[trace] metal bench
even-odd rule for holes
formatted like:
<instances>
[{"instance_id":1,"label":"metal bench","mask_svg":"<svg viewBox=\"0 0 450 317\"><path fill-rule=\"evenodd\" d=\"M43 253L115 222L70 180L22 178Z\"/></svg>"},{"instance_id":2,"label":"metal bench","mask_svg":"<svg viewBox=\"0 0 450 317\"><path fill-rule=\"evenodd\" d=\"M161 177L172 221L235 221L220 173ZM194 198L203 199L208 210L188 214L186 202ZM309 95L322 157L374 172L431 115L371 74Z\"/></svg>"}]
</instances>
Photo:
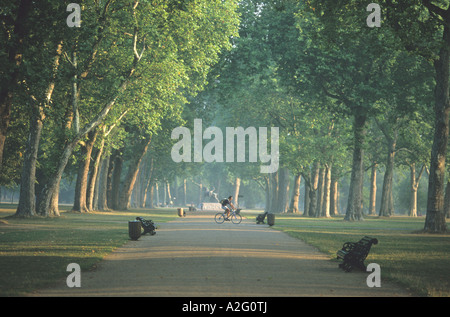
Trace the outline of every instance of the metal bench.
<instances>
[{"instance_id":1,"label":"metal bench","mask_svg":"<svg viewBox=\"0 0 450 317\"><path fill-rule=\"evenodd\" d=\"M149 234L154 235L156 234L155 229L156 231L156 227L153 221L151 220L146 220L141 217L136 217L136 220L140 221L143 229L144 229L144 232L141 234L144 235L147 233L151 233Z\"/></svg>"},{"instance_id":2,"label":"metal bench","mask_svg":"<svg viewBox=\"0 0 450 317\"><path fill-rule=\"evenodd\" d=\"M265 222L264 222L266 215L267 217L268 212L264 212L266 213L260 214L256 217L256 224L265 224Z\"/></svg>"},{"instance_id":3,"label":"metal bench","mask_svg":"<svg viewBox=\"0 0 450 317\"><path fill-rule=\"evenodd\" d=\"M370 251L372 245L378 243L377 239L366 236L358 242L348 242L344 243L342 249L337 252L337 259L343 260L343 263L339 264L339 267L343 269L344 271L349 272L354 268L357 268L361 270L366 271L366 267L364 261L368 255Z\"/></svg>"}]
</instances>

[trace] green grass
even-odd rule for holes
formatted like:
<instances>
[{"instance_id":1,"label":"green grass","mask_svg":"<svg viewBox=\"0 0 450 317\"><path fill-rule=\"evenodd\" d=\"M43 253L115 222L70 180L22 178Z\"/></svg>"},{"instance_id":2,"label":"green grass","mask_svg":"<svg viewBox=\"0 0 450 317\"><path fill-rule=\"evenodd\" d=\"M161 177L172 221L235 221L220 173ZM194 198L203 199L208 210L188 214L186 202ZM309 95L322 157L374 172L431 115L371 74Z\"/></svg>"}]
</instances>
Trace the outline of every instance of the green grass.
<instances>
[{"instance_id":1,"label":"green grass","mask_svg":"<svg viewBox=\"0 0 450 317\"><path fill-rule=\"evenodd\" d=\"M450 275L448 271L450 264L450 234L424 234L420 232L424 225L424 218L396 217L387 218L367 217L363 222L344 222L342 217L324 218L306 218L299 215L285 214L277 214L274 227L272 228L283 231L292 236L300 239L329 255L331 259L336 259L336 253L346 241L356 242L366 235L377 238L379 243L373 246L365 263L378 263L381 268L382 279L395 281L411 290L416 296L450 296Z\"/></svg>"},{"instance_id":2,"label":"green grass","mask_svg":"<svg viewBox=\"0 0 450 317\"><path fill-rule=\"evenodd\" d=\"M78 263L83 271L94 269L97 263L113 250L129 241L128 230L128 221L133 220L138 216L153 220L156 224L168 221L177 217L176 209L139 209L120 212L98 212L81 214L62 211L60 217L52 218L42 218L16 219L8 217L15 212L15 205L0 204L0 296L21 296L34 290L52 285L69 274L66 270L68 263Z\"/></svg>"}]
</instances>

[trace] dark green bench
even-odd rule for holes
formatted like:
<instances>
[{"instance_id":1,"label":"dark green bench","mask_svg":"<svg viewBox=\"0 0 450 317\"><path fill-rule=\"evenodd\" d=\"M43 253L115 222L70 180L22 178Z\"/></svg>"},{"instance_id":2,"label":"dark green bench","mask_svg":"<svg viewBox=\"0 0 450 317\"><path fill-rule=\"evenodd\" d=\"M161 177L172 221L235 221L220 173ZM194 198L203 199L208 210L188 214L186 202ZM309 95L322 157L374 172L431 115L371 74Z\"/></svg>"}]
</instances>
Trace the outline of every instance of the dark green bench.
<instances>
[{"instance_id":1,"label":"dark green bench","mask_svg":"<svg viewBox=\"0 0 450 317\"><path fill-rule=\"evenodd\" d=\"M349 272L354 268L357 268L363 271L367 271L364 262L370 251L372 245L378 243L377 239L366 236L358 242L348 242L344 243L342 249L337 252L337 259L343 260L343 263L339 264L339 267L343 269L344 271Z\"/></svg>"},{"instance_id":2,"label":"dark green bench","mask_svg":"<svg viewBox=\"0 0 450 317\"><path fill-rule=\"evenodd\" d=\"M145 231L141 234L144 235L150 232L150 235L154 235L156 234L155 229L156 231L156 227L153 221L151 220L146 220L141 217L136 217L136 220L140 221L144 230Z\"/></svg>"}]
</instances>

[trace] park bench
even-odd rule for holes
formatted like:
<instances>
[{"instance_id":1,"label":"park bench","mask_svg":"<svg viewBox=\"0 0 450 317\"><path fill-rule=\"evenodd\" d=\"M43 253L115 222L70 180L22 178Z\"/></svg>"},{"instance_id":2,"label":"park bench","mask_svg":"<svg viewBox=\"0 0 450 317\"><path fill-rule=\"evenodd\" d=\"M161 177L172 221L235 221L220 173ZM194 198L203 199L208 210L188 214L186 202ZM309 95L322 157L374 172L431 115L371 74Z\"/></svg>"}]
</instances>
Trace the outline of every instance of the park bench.
<instances>
[{"instance_id":1,"label":"park bench","mask_svg":"<svg viewBox=\"0 0 450 317\"><path fill-rule=\"evenodd\" d=\"M366 271L366 267L364 261L368 255L372 245L378 243L377 239L366 236L358 242L348 242L344 243L342 249L337 252L337 259L343 260L343 263L339 264L339 267L343 269L344 271L349 272L354 268L357 268Z\"/></svg>"},{"instance_id":2,"label":"park bench","mask_svg":"<svg viewBox=\"0 0 450 317\"><path fill-rule=\"evenodd\" d=\"M153 221L151 220L146 220L141 217L136 217L136 220L140 221L143 229L144 229L144 233L143 231L142 235L145 235L146 233L150 233L152 235L156 234L155 229L156 231L156 227Z\"/></svg>"},{"instance_id":3,"label":"park bench","mask_svg":"<svg viewBox=\"0 0 450 317\"><path fill-rule=\"evenodd\" d=\"M256 223L259 224L265 224L264 219L265 221L265 218L268 213L269 212L264 212L266 213L260 214L256 217Z\"/></svg>"}]
</instances>

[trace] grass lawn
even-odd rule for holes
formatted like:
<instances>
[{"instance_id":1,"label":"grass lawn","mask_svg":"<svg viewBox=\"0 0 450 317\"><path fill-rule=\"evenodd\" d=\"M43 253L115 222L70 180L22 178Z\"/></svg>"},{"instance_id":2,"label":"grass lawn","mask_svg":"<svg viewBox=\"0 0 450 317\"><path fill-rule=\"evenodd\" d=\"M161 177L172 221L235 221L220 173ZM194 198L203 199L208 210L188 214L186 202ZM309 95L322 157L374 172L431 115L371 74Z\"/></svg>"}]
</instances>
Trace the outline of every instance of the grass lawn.
<instances>
[{"instance_id":1,"label":"grass lawn","mask_svg":"<svg viewBox=\"0 0 450 317\"><path fill-rule=\"evenodd\" d=\"M68 263L78 263L82 271L92 270L99 261L110 252L126 243L130 239L128 235L128 221L133 220L138 216L154 221L156 225L168 221L177 217L176 209L138 209L120 212L97 212L85 214L73 213L62 210L60 217L50 218L17 219L6 217L15 213L15 205L0 204L0 296L20 296L34 290L54 284L62 278L67 277L70 272L66 272Z\"/></svg>"},{"instance_id":2,"label":"grass lawn","mask_svg":"<svg viewBox=\"0 0 450 317\"><path fill-rule=\"evenodd\" d=\"M376 263L380 265L381 271L381 279L393 280L405 286L420 296L450 296L450 275L448 271L450 264L450 234L427 234L419 233L423 228L425 218L395 217L388 218L368 217L363 222L349 222L343 221L343 217L323 218L306 218L299 215L285 214L276 214L274 229L281 230L292 236L300 239L316 247L321 251L330 255L331 259L336 259L336 253L346 241L356 242L366 235L377 238L379 243L373 246L365 263Z\"/></svg>"}]
</instances>

